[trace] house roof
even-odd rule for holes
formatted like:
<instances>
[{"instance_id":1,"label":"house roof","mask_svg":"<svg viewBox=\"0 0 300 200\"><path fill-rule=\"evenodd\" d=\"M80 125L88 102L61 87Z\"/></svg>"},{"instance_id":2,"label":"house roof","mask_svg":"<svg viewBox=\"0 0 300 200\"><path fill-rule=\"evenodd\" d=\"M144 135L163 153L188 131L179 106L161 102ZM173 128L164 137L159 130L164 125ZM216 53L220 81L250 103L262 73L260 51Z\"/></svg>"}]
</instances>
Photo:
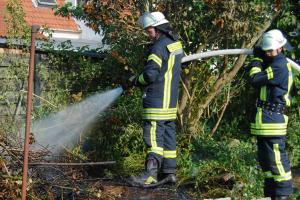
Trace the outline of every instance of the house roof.
<instances>
[{"instance_id":1,"label":"house roof","mask_svg":"<svg viewBox=\"0 0 300 200\"><path fill-rule=\"evenodd\" d=\"M32 2L32 0L22 0L21 2L23 9L25 13L25 19L26 23L30 26L34 24L46 27L52 30L68 31L73 32L78 32L80 31L74 19L59 16L55 16L53 11L52 8L46 7L35 7ZM8 0L0 0L0 37L5 37L7 32L7 27L4 21L4 16L6 12L6 4ZM63 5L64 4L64 0L57 0L57 1L59 5Z\"/></svg>"},{"instance_id":2,"label":"house roof","mask_svg":"<svg viewBox=\"0 0 300 200\"><path fill-rule=\"evenodd\" d=\"M6 32L6 26L4 20L4 13L6 2L6 0L2 0L4 1L0 1L0 37L1 37L5 36Z\"/></svg>"}]
</instances>

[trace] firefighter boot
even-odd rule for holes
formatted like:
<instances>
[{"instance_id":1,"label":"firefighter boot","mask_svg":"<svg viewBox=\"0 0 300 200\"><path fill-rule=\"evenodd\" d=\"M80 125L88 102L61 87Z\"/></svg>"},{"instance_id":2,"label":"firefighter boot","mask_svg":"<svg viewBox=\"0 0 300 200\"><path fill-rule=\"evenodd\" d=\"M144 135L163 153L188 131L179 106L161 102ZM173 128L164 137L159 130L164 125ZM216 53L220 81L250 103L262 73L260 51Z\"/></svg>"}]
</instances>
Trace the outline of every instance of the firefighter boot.
<instances>
[{"instance_id":1,"label":"firefighter boot","mask_svg":"<svg viewBox=\"0 0 300 200\"><path fill-rule=\"evenodd\" d=\"M168 175L167 173L163 180L166 180L166 184L167 183L175 184L176 182L176 175L173 173L169 173Z\"/></svg>"},{"instance_id":2,"label":"firefighter boot","mask_svg":"<svg viewBox=\"0 0 300 200\"><path fill-rule=\"evenodd\" d=\"M146 161L146 165L145 167L146 169L138 176L132 176L130 181L131 183L131 185L135 186L146 187L151 185L157 183L158 164L158 163L156 159L150 159Z\"/></svg>"}]
</instances>

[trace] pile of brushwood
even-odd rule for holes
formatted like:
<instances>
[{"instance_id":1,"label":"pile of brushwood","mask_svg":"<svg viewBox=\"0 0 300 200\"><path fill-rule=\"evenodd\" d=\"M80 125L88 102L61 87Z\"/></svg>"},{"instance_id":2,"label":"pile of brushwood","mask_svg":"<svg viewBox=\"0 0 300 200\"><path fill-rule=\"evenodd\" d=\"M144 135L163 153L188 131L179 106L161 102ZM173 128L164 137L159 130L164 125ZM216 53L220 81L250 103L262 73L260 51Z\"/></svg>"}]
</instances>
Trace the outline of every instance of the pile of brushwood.
<instances>
[{"instance_id":1,"label":"pile of brushwood","mask_svg":"<svg viewBox=\"0 0 300 200\"><path fill-rule=\"evenodd\" d=\"M29 155L29 165L27 187L27 198L30 199L86 199L115 199L125 192L123 187L106 186L102 183L104 179L96 178L91 178L86 174L90 170L94 170L98 167L90 167L84 164L83 161L67 149L59 156L53 157L47 148L36 150L30 150ZM21 142L20 144L13 143L1 137L0 144L0 199L20 199L21 195L23 168L23 150Z\"/></svg>"}]
</instances>

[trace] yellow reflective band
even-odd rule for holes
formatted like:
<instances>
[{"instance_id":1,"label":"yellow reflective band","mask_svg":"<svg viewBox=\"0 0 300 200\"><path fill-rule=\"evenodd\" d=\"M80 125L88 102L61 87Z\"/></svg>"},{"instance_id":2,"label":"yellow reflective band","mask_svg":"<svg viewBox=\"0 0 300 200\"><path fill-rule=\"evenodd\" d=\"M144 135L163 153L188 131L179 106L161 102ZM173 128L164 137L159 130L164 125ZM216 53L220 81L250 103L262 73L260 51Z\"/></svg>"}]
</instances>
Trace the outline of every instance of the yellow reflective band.
<instances>
[{"instance_id":1,"label":"yellow reflective band","mask_svg":"<svg viewBox=\"0 0 300 200\"><path fill-rule=\"evenodd\" d=\"M156 146L157 148L156 137L156 123L155 121L151 121L150 134L150 140L151 148L152 146L154 150Z\"/></svg>"},{"instance_id":2,"label":"yellow reflective band","mask_svg":"<svg viewBox=\"0 0 300 200\"><path fill-rule=\"evenodd\" d=\"M279 175L279 176L274 175L273 177L276 182L280 182L287 181L292 179L292 175L290 170L289 172L285 173L285 175L283 176Z\"/></svg>"},{"instance_id":3,"label":"yellow reflective band","mask_svg":"<svg viewBox=\"0 0 300 200\"><path fill-rule=\"evenodd\" d=\"M292 179L291 171L290 171L286 173L285 174L284 176L280 175L273 175L271 171L266 171L268 172L264 172L265 178L271 178L275 180L273 181L280 182L287 181Z\"/></svg>"},{"instance_id":4,"label":"yellow reflective band","mask_svg":"<svg viewBox=\"0 0 300 200\"><path fill-rule=\"evenodd\" d=\"M171 150L167 151L165 150L163 153L163 157L166 158L176 158L176 150L170 151Z\"/></svg>"},{"instance_id":5,"label":"yellow reflective band","mask_svg":"<svg viewBox=\"0 0 300 200\"><path fill-rule=\"evenodd\" d=\"M148 153L152 153L157 154L163 156L163 148L159 147L151 147L148 151Z\"/></svg>"},{"instance_id":6,"label":"yellow reflective band","mask_svg":"<svg viewBox=\"0 0 300 200\"><path fill-rule=\"evenodd\" d=\"M266 86L262 86L260 92L260 100L265 101L266 101Z\"/></svg>"},{"instance_id":7,"label":"yellow reflective band","mask_svg":"<svg viewBox=\"0 0 300 200\"><path fill-rule=\"evenodd\" d=\"M252 76L254 74L261 72L261 68L257 67L252 67L250 71L250 76Z\"/></svg>"},{"instance_id":8,"label":"yellow reflective band","mask_svg":"<svg viewBox=\"0 0 300 200\"><path fill-rule=\"evenodd\" d=\"M144 184L147 185L155 183L157 183L157 181L154 177L150 176L146 179L146 180Z\"/></svg>"},{"instance_id":9,"label":"yellow reflective band","mask_svg":"<svg viewBox=\"0 0 300 200\"><path fill-rule=\"evenodd\" d=\"M282 135L286 135L287 131L285 130L262 130L252 129L251 127L251 134L255 135L266 136L273 136L277 135L276 136L280 135L284 136Z\"/></svg>"},{"instance_id":10,"label":"yellow reflective band","mask_svg":"<svg viewBox=\"0 0 300 200\"><path fill-rule=\"evenodd\" d=\"M168 115L159 115L149 114L145 114L144 116L143 114L143 119L148 120L175 120L177 118L176 114Z\"/></svg>"},{"instance_id":11,"label":"yellow reflective band","mask_svg":"<svg viewBox=\"0 0 300 200\"><path fill-rule=\"evenodd\" d=\"M162 147L159 147L155 146L157 147L152 147L151 146L150 151L163 152L164 151Z\"/></svg>"},{"instance_id":12,"label":"yellow reflective band","mask_svg":"<svg viewBox=\"0 0 300 200\"><path fill-rule=\"evenodd\" d=\"M175 113L177 112L177 108L144 108L143 111L143 113L165 113L169 114L171 113Z\"/></svg>"},{"instance_id":13,"label":"yellow reflective band","mask_svg":"<svg viewBox=\"0 0 300 200\"><path fill-rule=\"evenodd\" d=\"M266 123L256 124L252 123L251 126L251 128L257 129L261 129L265 130L267 129L271 130L276 129L274 130L282 129L286 129L287 127L287 123Z\"/></svg>"},{"instance_id":14,"label":"yellow reflective band","mask_svg":"<svg viewBox=\"0 0 300 200\"><path fill-rule=\"evenodd\" d=\"M160 59L157 55L153 54L150 54L148 58L148 61L152 60L159 65L160 68L162 66L162 62L161 57Z\"/></svg>"},{"instance_id":15,"label":"yellow reflective band","mask_svg":"<svg viewBox=\"0 0 300 200\"><path fill-rule=\"evenodd\" d=\"M257 108L257 111L255 121L255 125L260 126L262 123L262 109L261 108Z\"/></svg>"},{"instance_id":16,"label":"yellow reflective band","mask_svg":"<svg viewBox=\"0 0 300 200\"><path fill-rule=\"evenodd\" d=\"M274 76L273 71L271 67L269 67L264 71L266 71L268 79L269 80L273 78Z\"/></svg>"},{"instance_id":17,"label":"yellow reflective band","mask_svg":"<svg viewBox=\"0 0 300 200\"><path fill-rule=\"evenodd\" d=\"M168 108L170 103L171 89L172 75L172 71L174 64L175 60L175 56L171 54L170 55L168 62L168 68L166 73L165 74L164 79L165 77L164 84L164 93L163 104L163 108Z\"/></svg>"},{"instance_id":18,"label":"yellow reflective band","mask_svg":"<svg viewBox=\"0 0 300 200\"><path fill-rule=\"evenodd\" d=\"M262 59L258 57L254 57L251 61L256 61L263 62L263 59Z\"/></svg>"},{"instance_id":19,"label":"yellow reflective band","mask_svg":"<svg viewBox=\"0 0 300 200\"><path fill-rule=\"evenodd\" d=\"M285 120L285 123L288 124L288 116L287 115L283 115Z\"/></svg>"},{"instance_id":20,"label":"yellow reflective band","mask_svg":"<svg viewBox=\"0 0 300 200\"><path fill-rule=\"evenodd\" d=\"M288 90L286 94L284 96L286 106L290 106L291 102L290 104L290 92L293 82L293 76L291 68L291 64L289 63L288 62L287 67L289 72L288 81Z\"/></svg>"},{"instance_id":21,"label":"yellow reflective band","mask_svg":"<svg viewBox=\"0 0 300 200\"><path fill-rule=\"evenodd\" d=\"M163 120L176 119L177 115L177 108L147 108L143 109L143 119L152 120Z\"/></svg>"},{"instance_id":22,"label":"yellow reflective band","mask_svg":"<svg viewBox=\"0 0 300 200\"><path fill-rule=\"evenodd\" d=\"M174 51L182 49L182 45L180 41L167 45L167 47L170 52L174 52Z\"/></svg>"},{"instance_id":23,"label":"yellow reflective band","mask_svg":"<svg viewBox=\"0 0 300 200\"><path fill-rule=\"evenodd\" d=\"M143 85L147 84L144 79L144 78L143 74L141 74L138 79L139 83L141 83Z\"/></svg>"},{"instance_id":24,"label":"yellow reflective band","mask_svg":"<svg viewBox=\"0 0 300 200\"><path fill-rule=\"evenodd\" d=\"M268 178L273 178L272 172L271 171L267 171L265 172L264 173L265 177Z\"/></svg>"},{"instance_id":25,"label":"yellow reflective band","mask_svg":"<svg viewBox=\"0 0 300 200\"><path fill-rule=\"evenodd\" d=\"M281 157L279 148L279 144L273 144L273 149L275 157L275 162L280 175L281 176L285 176L286 174L281 161Z\"/></svg>"}]
</instances>

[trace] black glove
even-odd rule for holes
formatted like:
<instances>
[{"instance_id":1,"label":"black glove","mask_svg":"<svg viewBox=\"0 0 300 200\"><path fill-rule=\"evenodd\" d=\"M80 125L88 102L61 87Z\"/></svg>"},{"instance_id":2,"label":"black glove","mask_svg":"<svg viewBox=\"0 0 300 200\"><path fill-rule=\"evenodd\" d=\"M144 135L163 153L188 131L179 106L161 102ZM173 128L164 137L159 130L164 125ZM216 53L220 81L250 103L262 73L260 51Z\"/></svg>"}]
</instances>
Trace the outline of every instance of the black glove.
<instances>
[{"instance_id":1,"label":"black glove","mask_svg":"<svg viewBox=\"0 0 300 200\"><path fill-rule=\"evenodd\" d=\"M122 85L123 90L127 90L131 88L136 85L138 77L138 75L131 75L129 78L125 79L126 80L122 82L121 87Z\"/></svg>"},{"instance_id":2,"label":"black glove","mask_svg":"<svg viewBox=\"0 0 300 200\"><path fill-rule=\"evenodd\" d=\"M254 57L256 57L260 58L264 60L265 58L265 52L263 51L261 47L254 47L253 52Z\"/></svg>"}]
</instances>

